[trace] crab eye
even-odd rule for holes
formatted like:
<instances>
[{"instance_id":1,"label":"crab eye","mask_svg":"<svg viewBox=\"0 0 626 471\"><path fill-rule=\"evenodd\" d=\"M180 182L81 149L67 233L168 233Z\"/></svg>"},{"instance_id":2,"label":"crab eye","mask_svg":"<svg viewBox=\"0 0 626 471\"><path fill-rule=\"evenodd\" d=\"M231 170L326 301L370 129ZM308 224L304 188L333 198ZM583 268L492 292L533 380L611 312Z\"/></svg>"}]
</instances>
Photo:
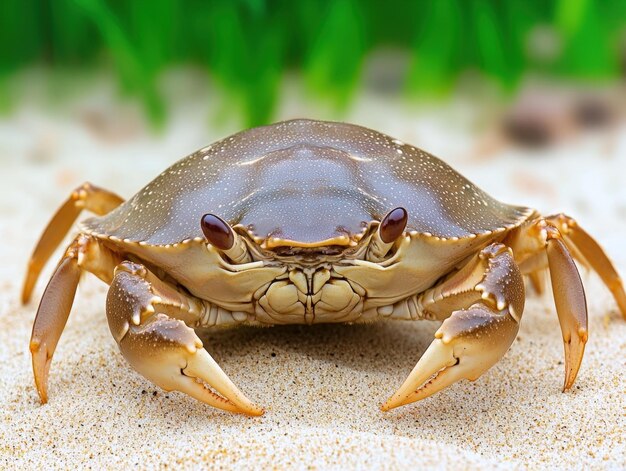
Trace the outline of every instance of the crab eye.
<instances>
[{"instance_id":1,"label":"crab eye","mask_svg":"<svg viewBox=\"0 0 626 471\"><path fill-rule=\"evenodd\" d=\"M201 228L207 240L214 246L219 249L224 251L232 248L235 242L232 230L226 222L217 216L210 214L205 214L201 220Z\"/></svg>"},{"instance_id":2,"label":"crab eye","mask_svg":"<svg viewBox=\"0 0 626 471\"><path fill-rule=\"evenodd\" d=\"M403 232L406 226L408 219L408 213L404 208L399 207L390 211L383 219L380 225L379 232L380 230L380 236L383 242L388 244L396 240Z\"/></svg>"}]
</instances>

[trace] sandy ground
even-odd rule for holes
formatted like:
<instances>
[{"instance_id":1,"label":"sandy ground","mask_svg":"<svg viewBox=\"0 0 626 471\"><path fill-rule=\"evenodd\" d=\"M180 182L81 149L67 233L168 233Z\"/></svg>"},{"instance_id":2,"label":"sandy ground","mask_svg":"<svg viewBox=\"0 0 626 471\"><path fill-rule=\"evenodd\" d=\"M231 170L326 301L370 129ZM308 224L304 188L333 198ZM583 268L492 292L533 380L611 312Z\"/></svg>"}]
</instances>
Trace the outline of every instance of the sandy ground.
<instances>
[{"instance_id":1,"label":"sandy ground","mask_svg":"<svg viewBox=\"0 0 626 471\"><path fill-rule=\"evenodd\" d=\"M413 468L423 466L460 469L519 468L618 469L626 464L626 326L608 292L592 274L582 275L588 290L590 337L582 369L573 390L562 394L563 350L551 296L529 297L519 337L503 360L475 383L464 381L427 400L384 414L377 408L401 384L431 340L437 325L429 322L244 329L201 335L209 351L242 391L268 411L261 419L220 413L179 393L165 393L128 368L109 332L104 312L105 286L90 275L81 284L70 320L60 341L51 370L49 404L41 406L32 382L28 341L37 302L21 307L18 296L28 255L53 210L74 186L87 179L129 197L174 160L234 129L210 131L204 107L190 105L177 112L162 137L148 136L132 118L111 118L93 128L84 110L99 109L99 100L60 114L47 114L28 105L0 123L0 260L0 468L117 468L135 465L150 468L250 467L255 468ZM502 200L532 205L547 213L564 210L576 216L609 252L622 273L626 273L626 253L622 242L626 228L626 188L622 182L626 164L626 131L611 155L604 154L602 139L581 139L534 158L510 149L497 159L476 162L468 157L468 141L449 111L415 117L399 104L359 104L347 119L374 127L439 154L489 192ZM39 297L53 266L49 266L34 295ZM282 116L306 115L296 108L283 107Z\"/></svg>"}]
</instances>

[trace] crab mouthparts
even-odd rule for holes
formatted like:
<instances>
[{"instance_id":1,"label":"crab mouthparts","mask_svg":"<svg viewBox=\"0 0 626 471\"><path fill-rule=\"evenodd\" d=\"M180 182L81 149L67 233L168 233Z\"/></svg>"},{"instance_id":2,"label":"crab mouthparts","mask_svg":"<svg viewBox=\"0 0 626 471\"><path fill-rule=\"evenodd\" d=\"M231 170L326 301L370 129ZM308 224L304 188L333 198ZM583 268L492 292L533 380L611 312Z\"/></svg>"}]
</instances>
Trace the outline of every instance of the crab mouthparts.
<instances>
[{"instance_id":1,"label":"crab mouthparts","mask_svg":"<svg viewBox=\"0 0 626 471\"><path fill-rule=\"evenodd\" d=\"M299 256L306 258L317 258L321 256L328 256L341 255L349 246L334 245L314 247L287 246L283 245L271 249L273 253L280 257Z\"/></svg>"},{"instance_id":2,"label":"crab mouthparts","mask_svg":"<svg viewBox=\"0 0 626 471\"><path fill-rule=\"evenodd\" d=\"M275 250L282 247L294 249L324 249L330 247L341 247L343 251L347 247L356 246L363 234L359 234L355 236L342 235L324 240L312 242L304 242L276 237L269 237L260 242L261 247L268 249Z\"/></svg>"}]
</instances>

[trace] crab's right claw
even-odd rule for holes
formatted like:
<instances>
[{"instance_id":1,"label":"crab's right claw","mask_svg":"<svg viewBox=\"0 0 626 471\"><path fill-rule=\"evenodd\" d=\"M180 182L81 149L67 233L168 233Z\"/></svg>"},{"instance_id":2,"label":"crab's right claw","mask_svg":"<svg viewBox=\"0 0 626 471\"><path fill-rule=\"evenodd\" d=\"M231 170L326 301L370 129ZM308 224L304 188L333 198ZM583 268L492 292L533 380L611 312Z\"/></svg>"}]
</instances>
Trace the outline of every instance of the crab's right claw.
<instances>
[{"instance_id":1,"label":"crab's right claw","mask_svg":"<svg viewBox=\"0 0 626 471\"><path fill-rule=\"evenodd\" d=\"M249 400L233 383L204 348L196 333L181 320L167 316L164 311L184 315L184 307L174 299L164 298L152 292L150 283L145 278L145 269L139 265L126 262L118 267L107 298L107 314L110 328L123 355L135 370L153 383L167 391L178 390L212 406L223 410L255 416L262 415L264 411Z\"/></svg>"},{"instance_id":2,"label":"crab's right claw","mask_svg":"<svg viewBox=\"0 0 626 471\"><path fill-rule=\"evenodd\" d=\"M476 303L468 309L454 312L449 318L445 320L435 335L435 339L423 355L404 383L394 395L382 405L381 410L385 411L421 400L441 390L462 379L475 380L502 358L517 335L519 324L507 309L496 311L482 303Z\"/></svg>"},{"instance_id":3,"label":"crab's right claw","mask_svg":"<svg viewBox=\"0 0 626 471\"><path fill-rule=\"evenodd\" d=\"M121 352L137 372L166 391L178 390L212 406L223 410L255 416L263 415L263 411L244 396L204 348L201 341L192 329L186 326L182 321L170 318L164 314L157 314L144 325L130 327L128 332L119 343Z\"/></svg>"}]
</instances>

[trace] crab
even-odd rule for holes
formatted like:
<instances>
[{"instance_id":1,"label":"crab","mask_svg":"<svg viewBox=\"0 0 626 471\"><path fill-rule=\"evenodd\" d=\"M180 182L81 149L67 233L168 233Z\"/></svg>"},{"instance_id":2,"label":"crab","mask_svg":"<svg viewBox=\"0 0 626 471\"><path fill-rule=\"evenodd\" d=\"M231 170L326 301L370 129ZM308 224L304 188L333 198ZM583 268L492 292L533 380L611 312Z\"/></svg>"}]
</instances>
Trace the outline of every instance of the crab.
<instances>
[{"instance_id":1,"label":"crab","mask_svg":"<svg viewBox=\"0 0 626 471\"><path fill-rule=\"evenodd\" d=\"M381 406L384 411L424 399L462 379L475 380L503 357L516 337L524 309L526 278L540 292L544 274L549 272L565 350L564 391L572 387L580 367L588 335L586 298L575 261L594 269L611 292L622 314L626 317L626 297L620 277L600 246L571 218L563 214L544 216L534 209L500 203L431 154L376 131L350 124L309 120L292 120L241 132L202 149L174 164L127 201L108 191L87 183L76 189L49 222L30 259L21 299L26 303L45 264L84 209L97 215L83 221L46 287L35 318L30 345L35 383L42 404L48 401L48 375L53 354L70 312L81 273L90 272L109 285L105 308L111 332L128 364L150 381L167 391L177 390L222 410L258 416L264 412L238 389L208 353L195 330L240 325L265 326L284 324L355 323L388 320L413 321L423 319L443 321L430 345L400 388Z\"/></svg>"}]
</instances>

